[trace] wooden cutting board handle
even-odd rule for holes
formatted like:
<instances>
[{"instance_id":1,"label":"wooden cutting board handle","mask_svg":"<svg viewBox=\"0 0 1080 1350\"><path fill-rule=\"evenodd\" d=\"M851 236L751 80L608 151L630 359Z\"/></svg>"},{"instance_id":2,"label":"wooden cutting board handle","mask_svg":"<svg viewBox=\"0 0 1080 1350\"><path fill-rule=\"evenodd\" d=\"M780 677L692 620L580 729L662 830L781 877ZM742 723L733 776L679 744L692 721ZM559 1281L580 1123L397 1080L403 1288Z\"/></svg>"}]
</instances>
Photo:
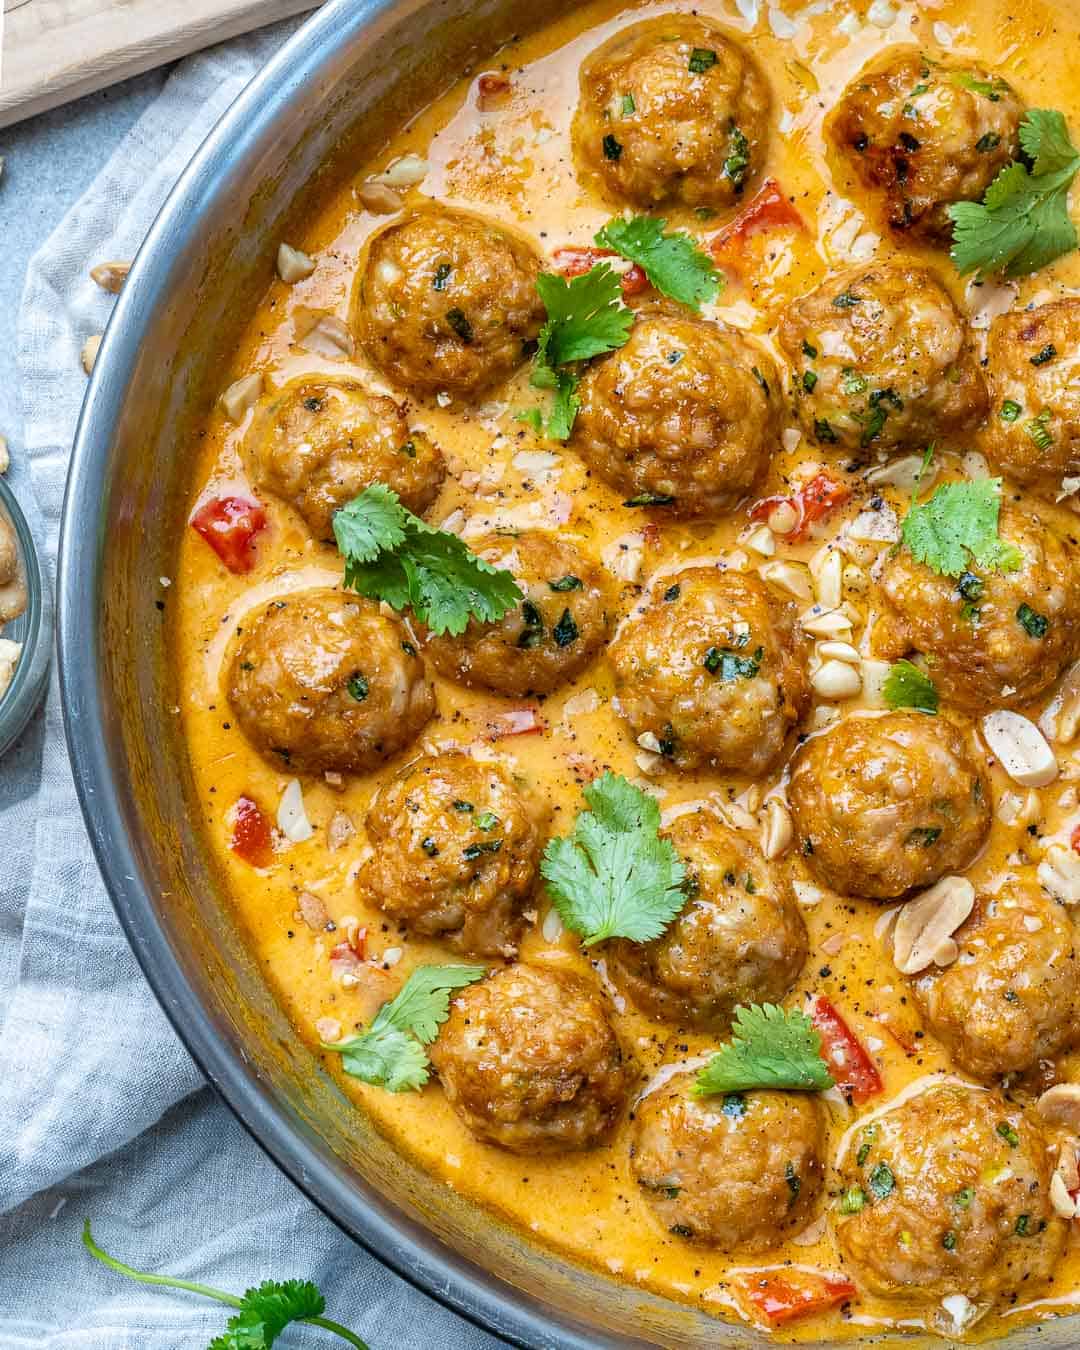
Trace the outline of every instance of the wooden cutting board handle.
<instances>
[{"instance_id":1,"label":"wooden cutting board handle","mask_svg":"<svg viewBox=\"0 0 1080 1350\"><path fill-rule=\"evenodd\" d=\"M3 55L0 76L0 123L1 127L178 58L206 46L316 7L320 0L3 0Z\"/></svg>"}]
</instances>

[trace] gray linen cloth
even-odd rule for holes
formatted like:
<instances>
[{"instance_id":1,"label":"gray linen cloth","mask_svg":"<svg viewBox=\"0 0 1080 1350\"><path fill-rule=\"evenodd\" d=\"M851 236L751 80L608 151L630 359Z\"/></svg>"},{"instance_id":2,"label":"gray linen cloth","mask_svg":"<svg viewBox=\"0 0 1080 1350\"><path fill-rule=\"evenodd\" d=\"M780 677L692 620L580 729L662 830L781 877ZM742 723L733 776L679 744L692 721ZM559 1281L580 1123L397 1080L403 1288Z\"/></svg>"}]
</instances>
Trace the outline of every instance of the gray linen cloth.
<instances>
[{"instance_id":1,"label":"gray linen cloth","mask_svg":"<svg viewBox=\"0 0 1080 1350\"><path fill-rule=\"evenodd\" d=\"M79 1231L86 1216L103 1246L134 1265L239 1292L265 1278L311 1277L326 1294L328 1313L368 1340L373 1350L406 1350L435 1343L450 1350L495 1350L499 1343L418 1293L343 1236L275 1169L207 1088L152 997L124 940L97 873L80 815L64 747L55 674L45 707L0 772L0 1346L106 1350L203 1347L223 1328L229 1310L194 1297L135 1285L99 1267L82 1250ZM24 421L24 444L13 443L12 477L50 560L55 554L67 460L85 384L78 357L86 336L103 330L111 302L86 275L92 261L132 256L176 178L209 129L294 25L283 25L190 59L178 66L99 175L31 262L18 321L18 382ZM308 1347L342 1344L323 1332L302 1327L288 1331L281 1344Z\"/></svg>"}]
</instances>

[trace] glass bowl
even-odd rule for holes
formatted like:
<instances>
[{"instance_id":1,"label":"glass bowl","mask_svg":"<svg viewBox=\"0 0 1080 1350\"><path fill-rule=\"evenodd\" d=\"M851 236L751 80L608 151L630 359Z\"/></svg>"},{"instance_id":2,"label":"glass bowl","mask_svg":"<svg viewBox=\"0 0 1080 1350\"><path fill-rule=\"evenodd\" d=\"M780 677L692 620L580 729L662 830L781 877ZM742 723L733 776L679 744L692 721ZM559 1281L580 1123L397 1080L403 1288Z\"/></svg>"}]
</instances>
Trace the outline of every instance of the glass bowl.
<instances>
[{"instance_id":1,"label":"glass bowl","mask_svg":"<svg viewBox=\"0 0 1080 1350\"><path fill-rule=\"evenodd\" d=\"M6 752L21 734L39 704L46 685L51 657L53 632L51 595L48 578L42 568L29 524L7 482L0 475L0 512L14 527L18 551L27 587L27 608L19 618L4 627L0 635L21 643L23 648L9 686L0 697L0 757Z\"/></svg>"}]
</instances>

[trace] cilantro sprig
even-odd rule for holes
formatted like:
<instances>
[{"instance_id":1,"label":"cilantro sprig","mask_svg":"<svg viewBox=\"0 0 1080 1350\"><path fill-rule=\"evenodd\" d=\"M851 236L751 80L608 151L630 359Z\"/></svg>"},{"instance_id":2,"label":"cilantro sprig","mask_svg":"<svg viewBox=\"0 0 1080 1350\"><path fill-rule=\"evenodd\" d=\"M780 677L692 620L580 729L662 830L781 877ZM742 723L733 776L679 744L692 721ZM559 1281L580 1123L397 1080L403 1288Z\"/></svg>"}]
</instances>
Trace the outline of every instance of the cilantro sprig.
<instances>
[{"instance_id":1,"label":"cilantro sprig","mask_svg":"<svg viewBox=\"0 0 1080 1350\"><path fill-rule=\"evenodd\" d=\"M471 616L482 622L496 622L523 599L523 593L509 571L491 566L469 550L455 534L433 528L402 506L396 493L381 483L374 483L335 514L333 521L334 536L345 561L344 585L369 598L387 602L396 612L409 608L435 633L462 634Z\"/></svg>"},{"instance_id":2,"label":"cilantro sprig","mask_svg":"<svg viewBox=\"0 0 1080 1350\"><path fill-rule=\"evenodd\" d=\"M637 216L630 219L614 218L595 235L595 242L602 247L609 248L641 267L651 284L663 294L700 313L701 304L714 301L723 285L723 279L709 256L701 250L691 236L680 230L665 234L666 220L648 216Z\"/></svg>"},{"instance_id":3,"label":"cilantro sprig","mask_svg":"<svg viewBox=\"0 0 1080 1350\"><path fill-rule=\"evenodd\" d=\"M887 706L892 709L910 708L931 715L937 714L939 704L939 697L937 689L932 680L917 666L903 658L892 665L882 687L882 695Z\"/></svg>"},{"instance_id":4,"label":"cilantro sprig","mask_svg":"<svg viewBox=\"0 0 1080 1350\"><path fill-rule=\"evenodd\" d=\"M540 869L564 926L581 936L586 946L618 936L642 943L657 938L685 905L686 896L681 888L687 874L670 841L660 836L660 811L656 800L621 776L608 772L583 790L589 809L578 814L571 837L553 838L545 849Z\"/></svg>"},{"instance_id":5,"label":"cilantro sprig","mask_svg":"<svg viewBox=\"0 0 1080 1350\"><path fill-rule=\"evenodd\" d=\"M731 1040L717 1052L697 1075L693 1091L699 1096L759 1089L821 1091L833 1086L833 1080L821 1055L821 1037L805 1014L770 1004L741 1006L736 1009Z\"/></svg>"},{"instance_id":6,"label":"cilantro sprig","mask_svg":"<svg viewBox=\"0 0 1080 1350\"><path fill-rule=\"evenodd\" d=\"M207 1350L269 1350L288 1325L298 1322L317 1326L334 1334L358 1350L369 1350L365 1342L339 1323L323 1317L325 1300L315 1284L306 1280L268 1281L248 1290L240 1297L207 1285L138 1270L121 1262L104 1251L95 1241L88 1220L84 1224L82 1240L88 1252L106 1267L139 1283L177 1289L207 1297L237 1310L228 1320L225 1332L213 1339Z\"/></svg>"},{"instance_id":7,"label":"cilantro sprig","mask_svg":"<svg viewBox=\"0 0 1080 1350\"><path fill-rule=\"evenodd\" d=\"M950 255L961 275L975 271L980 279L1001 269L1008 278L1034 272L1077 247L1077 232L1069 213L1069 189L1080 167L1080 153L1071 142L1064 116L1057 110L1029 109L1020 125L1019 136L1023 152L1032 166L1017 160L1005 166L987 189L982 203L958 202L947 208L954 225L954 241Z\"/></svg>"},{"instance_id":8,"label":"cilantro sprig","mask_svg":"<svg viewBox=\"0 0 1080 1350\"><path fill-rule=\"evenodd\" d=\"M438 966L424 965L414 970L396 996L379 1009L369 1026L357 1035L334 1043L323 1043L321 1048L341 1053L343 1070L365 1082L396 1092L421 1089L429 1079L430 1065L425 1049L437 1037L439 1028L448 1018L451 992L475 982L486 974L486 967L460 965Z\"/></svg>"},{"instance_id":9,"label":"cilantro sprig","mask_svg":"<svg viewBox=\"0 0 1080 1350\"><path fill-rule=\"evenodd\" d=\"M912 505L901 526L902 539L915 558L940 575L959 577L974 564L984 569L1005 572L1019 570L1023 558L1016 546L998 537L1002 479L997 477L967 482L952 482L941 485L925 503Z\"/></svg>"}]
</instances>

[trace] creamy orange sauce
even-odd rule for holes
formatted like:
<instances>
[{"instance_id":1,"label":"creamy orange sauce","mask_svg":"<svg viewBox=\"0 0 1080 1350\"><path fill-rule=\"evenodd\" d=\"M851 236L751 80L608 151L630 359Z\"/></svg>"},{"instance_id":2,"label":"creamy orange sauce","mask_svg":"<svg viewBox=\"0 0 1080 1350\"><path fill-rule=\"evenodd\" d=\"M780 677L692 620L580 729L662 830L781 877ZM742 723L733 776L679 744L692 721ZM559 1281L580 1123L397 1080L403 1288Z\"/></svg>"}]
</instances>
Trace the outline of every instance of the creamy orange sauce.
<instances>
[{"instance_id":1,"label":"creamy orange sauce","mask_svg":"<svg viewBox=\"0 0 1080 1350\"><path fill-rule=\"evenodd\" d=\"M282 590L341 582L341 560L333 549L315 542L292 509L270 498L255 571L233 576L195 533L186 530L169 599L184 725L204 827L264 970L303 1037L318 1042L317 1021L330 1018L346 1034L368 1018L417 962L455 959L436 944L410 940L362 897L354 879L365 848L362 819L377 786L419 750L461 746L498 758L550 804L552 833L567 833L581 804L581 784L604 766L647 784L668 816L702 802L753 832L766 795L784 783L783 771L762 782L675 773L638 749L611 707L611 674L603 656L573 683L539 703L544 734L491 740L489 719L516 704L436 679L439 712L411 753L337 791L318 780L303 783L314 837L301 845L281 841L272 866L257 871L230 852L231 807L245 793L273 816L290 775L260 758L233 724L220 682L229 639L248 609ZM563 244L587 244L613 211L578 181L568 140L580 62L624 24L691 6L595 0L559 23L495 55L420 115L316 212L305 236L288 241L317 260L313 276L290 286L275 280L222 375L222 387L255 370L271 389L308 370L357 377L379 392L393 392L361 355L337 362L294 345L311 307L345 317L364 239L387 220L363 209L355 185L406 153L421 155L432 167L407 204L430 198L475 209L524 231L546 256ZM868 23L863 6L844 3L762 11L754 24L729 0L705 0L693 8L748 38L772 85L774 102L768 172L794 200L809 230L768 243L746 282L732 280L709 313L768 340L784 302L809 290L833 267L895 252L866 201L825 154L821 123L852 74L890 42L977 57L1007 78L1030 106L1060 109L1080 129L1075 57L1080 43L1080 8L1041 3L901 4L890 28ZM608 1147L590 1153L538 1159L515 1157L474 1141L451 1112L438 1086L396 1096L342 1076L343 1086L395 1141L453 1186L580 1262L725 1317L749 1320L730 1287L733 1270L784 1265L842 1272L841 1256L824 1219L756 1263L689 1245L660 1228L629 1174L625 1124ZM746 510L716 524L648 523L563 448L537 442L512 413L536 401L525 370L481 407L410 400L409 419L444 449L451 471L430 519L474 534L529 525L565 533L618 574L621 617L633 612L647 583L704 559L753 570L766 560L745 545ZM880 1068L887 1090L860 1111L877 1110L927 1075L953 1071L942 1049L925 1036L881 932L882 906L803 889L812 951L788 1005L822 992L839 1007ZM1066 842L1079 817L1074 786L1080 765L1062 752L1060 779L1038 793L1038 809L1009 827L996 817L990 844L968 872L977 889L1033 862L1054 840ZM829 1342L888 1328L954 1330L940 1306L860 1294L846 1308L791 1325L784 1337ZM248 485L238 451L244 430L216 411L192 461L191 503ZM705 1036L677 1037L616 1000L616 1025L648 1085L662 1063L692 1061L714 1044ZM371 966L354 988L334 981L328 957L337 937L313 933L297 914L300 889L319 896L340 929L352 918L368 928ZM979 1322L973 1338L1080 1307L1080 1246L1073 1237L1055 1281L1038 1302ZM521 959L589 972L577 940L544 924L549 903L540 891ZM1074 254L1020 284L1017 304L1078 293L1080 256ZM781 492L793 471L831 458L791 436L777 454L762 493ZM969 292L943 254L906 245L903 253L933 267L968 314L984 306L989 289ZM865 504L870 488L830 518L828 529L802 545L779 545L776 557L808 562ZM513 93L485 110L475 80L483 69L508 72ZM829 1096L831 1158L858 1116L835 1093ZM667 220L705 240L726 222L672 208ZM349 813L358 834L338 852L327 848L326 826L340 809ZM874 701L817 706L803 725L811 731ZM866 652L874 616L872 590L861 600L853 641ZM1018 789L992 764L994 804ZM883 485L880 493L902 515L908 493ZM967 444L943 449L942 466L955 468ZM795 881L810 882L797 856L788 855ZM831 1177L819 1213L836 1201Z\"/></svg>"}]
</instances>

